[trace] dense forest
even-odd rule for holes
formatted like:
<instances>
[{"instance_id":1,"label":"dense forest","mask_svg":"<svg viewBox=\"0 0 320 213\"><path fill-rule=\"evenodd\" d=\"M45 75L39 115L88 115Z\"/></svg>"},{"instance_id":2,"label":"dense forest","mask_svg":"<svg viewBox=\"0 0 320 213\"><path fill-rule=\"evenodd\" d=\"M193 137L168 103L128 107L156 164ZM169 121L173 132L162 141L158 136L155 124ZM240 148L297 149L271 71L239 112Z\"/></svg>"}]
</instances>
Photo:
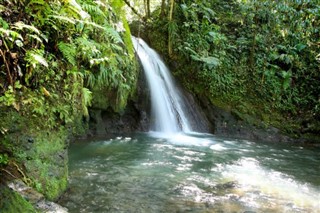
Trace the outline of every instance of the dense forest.
<instances>
[{"instance_id":1,"label":"dense forest","mask_svg":"<svg viewBox=\"0 0 320 213\"><path fill-rule=\"evenodd\" d=\"M272 125L280 128L284 131L298 137L302 134L319 132L320 101L319 96L319 55L320 51L319 40L319 4L315 1L171 1L168 7L160 6L151 14L144 16L148 21L144 24L149 33L146 37L162 54L167 56L168 63L172 64L174 74L179 77L185 86L194 93L209 97L214 104L223 106L225 108L229 107L243 119L251 120L247 115L263 120L266 125Z\"/></svg>"},{"instance_id":2,"label":"dense forest","mask_svg":"<svg viewBox=\"0 0 320 213\"><path fill-rule=\"evenodd\" d=\"M55 199L66 187L66 174L63 179L53 177L47 178L50 169L48 165L55 161L42 153L56 153L65 148L67 139L72 135L83 135L88 128L89 108L95 106L111 107L114 112L121 113L125 108L129 99L135 99L139 70L131 39L131 33L143 38L163 56L177 78L187 90L197 97L210 99L210 103L232 112L240 119L255 125L272 126L280 129L283 133L296 138L305 137L312 141L320 136L320 6L317 0L286 0L280 1L260 0L214 0L208 1L170 0L154 1L104 0L98 1L86 0L0 0L0 166L2 175L11 178L19 177L45 195L48 199ZM29 144L37 144L38 148L30 148ZM33 167L43 168L36 171Z\"/></svg>"}]
</instances>

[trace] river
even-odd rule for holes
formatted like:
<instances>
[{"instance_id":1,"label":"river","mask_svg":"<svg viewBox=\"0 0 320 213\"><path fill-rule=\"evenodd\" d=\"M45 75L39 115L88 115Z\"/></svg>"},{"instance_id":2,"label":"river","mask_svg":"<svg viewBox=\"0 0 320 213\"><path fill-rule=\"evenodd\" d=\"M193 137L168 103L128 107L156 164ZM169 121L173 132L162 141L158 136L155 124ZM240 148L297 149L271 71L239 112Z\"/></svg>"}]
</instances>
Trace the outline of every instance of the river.
<instances>
[{"instance_id":1,"label":"river","mask_svg":"<svg viewBox=\"0 0 320 213\"><path fill-rule=\"evenodd\" d=\"M93 139L72 143L69 150L69 168L70 172L69 189L59 203L68 208L70 212L102 212L149 213L194 212L198 213L213 212L299 212L313 213L320 212L320 148L293 144L253 142L254 141L221 138L208 134L195 133L191 134L182 134L178 133L168 136L153 132L113 136L107 139Z\"/></svg>"}]
</instances>

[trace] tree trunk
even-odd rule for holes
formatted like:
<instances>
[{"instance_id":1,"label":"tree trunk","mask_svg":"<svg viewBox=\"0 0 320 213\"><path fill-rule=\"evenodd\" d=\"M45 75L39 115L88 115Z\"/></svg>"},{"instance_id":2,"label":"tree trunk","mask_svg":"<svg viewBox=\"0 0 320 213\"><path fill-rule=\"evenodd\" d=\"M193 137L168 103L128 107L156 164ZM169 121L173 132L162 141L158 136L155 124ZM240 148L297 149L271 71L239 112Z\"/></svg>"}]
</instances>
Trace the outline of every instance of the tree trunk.
<instances>
[{"instance_id":1,"label":"tree trunk","mask_svg":"<svg viewBox=\"0 0 320 213\"><path fill-rule=\"evenodd\" d=\"M151 14L150 9L150 0L147 0L147 18L149 18Z\"/></svg>"},{"instance_id":2,"label":"tree trunk","mask_svg":"<svg viewBox=\"0 0 320 213\"><path fill-rule=\"evenodd\" d=\"M169 57L173 56L172 55L172 37L169 32L168 35L168 49ZM173 16L174 0L170 0L170 5L169 20L169 25L171 21L172 23Z\"/></svg>"},{"instance_id":3,"label":"tree trunk","mask_svg":"<svg viewBox=\"0 0 320 213\"><path fill-rule=\"evenodd\" d=\"M165 17L165 0L162 0L161 5L161 11L160 15L161 17Z\"/></svg>"}]
</instances>

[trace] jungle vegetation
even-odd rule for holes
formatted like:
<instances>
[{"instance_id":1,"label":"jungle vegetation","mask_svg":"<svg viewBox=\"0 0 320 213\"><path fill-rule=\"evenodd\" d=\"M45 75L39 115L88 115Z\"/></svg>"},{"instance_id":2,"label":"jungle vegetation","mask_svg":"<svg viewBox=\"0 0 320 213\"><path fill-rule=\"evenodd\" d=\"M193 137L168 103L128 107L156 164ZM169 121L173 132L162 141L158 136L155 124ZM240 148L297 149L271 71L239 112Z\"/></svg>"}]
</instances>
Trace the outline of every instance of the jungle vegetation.
<instances>
[{"instance_id":1,"label":"jungle vegetation","mask_svg":"<svg viewBox=\"0 0 320 213\"><path fill-rule=\"evenodd\" d=\"M136 36L143 36L166 58L174 73L188 90L200 97L206 97L214 104L231 110L242 119L252 117L262 120L266 126L272 125L293 136L299 137L304 134L319 134L320 127L320 6L317 0L284 0L280 1L262 0L160 0L0 0L0 157L0 167L8 164L14 148L5 142L5 137L18 129L23 132L45 131L48 135L51 131L62 130L74 134L78 125L88 118L88 107L95 102L95 91L103 90L107 91L111 107L118 112L125 108L128 98L135 93L138 72L131 40L131 35L126 16L130 19L132 30Z\"/></svg>"},{"instance_id":2,"label":"jungle vegetation","mask_svg":"<svg viewBox=\"0 0 320 213\"><path fill-rule=\"evenodd\" d=\"M129 6L136 8L133 14L142 21L137 25L135 33L145 37L162 55L166 56L168 63L173 65L171 69L187 88L195 94L209 98L211 102L224 108L229 108L242 119L252 120L248 117L258 118L263 121L266 126L272 125L293 136L299 137L303 134L318 134L320 129L320 6L317 0L285 0L281 1L259 0L213 0L207 1L171 0L159 2L137 1ZM148 31L147 35L142 32Z\"/></svg>"},{"instance_id":3,"label":"jungle vegetation","mask_svg":"<svg viewBox=\"0 0 320 213\"><path fill-rule=\"evenodd\" d=\"M115 111L120 111L125 108L127 100L134 92L138 72L136 66L130 32L126 18L122 0L105 0L101 1L87 0L0 0L0 133L0 177L2 173L12 178L22 176L26 183L45 193L47 197L52 199L58 195L60 186L66 184L59 182L54 176L50 184L46 183L48 173L53 156L46 156L64 149L68 135L82 134L89 116L88 107L96 101L94 91L103 90ZM36 162L37 173L41 173L39 179L36 173L31 180L24 171L25 163L29 160ZM31 156L27 156L25 152L33 144L40 145L31 151Z\"/></svg>"}]
</instances>

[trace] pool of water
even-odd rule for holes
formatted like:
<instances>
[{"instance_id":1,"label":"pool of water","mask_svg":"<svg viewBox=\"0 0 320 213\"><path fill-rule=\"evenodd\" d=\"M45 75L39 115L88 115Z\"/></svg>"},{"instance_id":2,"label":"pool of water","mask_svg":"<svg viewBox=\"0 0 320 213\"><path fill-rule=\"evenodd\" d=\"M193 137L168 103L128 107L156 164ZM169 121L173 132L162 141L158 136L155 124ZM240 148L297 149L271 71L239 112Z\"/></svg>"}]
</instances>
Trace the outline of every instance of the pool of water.
<instances>
[{"instance_id":1,"label":"pool of water","mask_svg":"<svg viewBox=\"0 0 320 213\"><path fill-rule=\"evenodd\" d=\"M308 212L320 212L320 148L290 144L268 143L222 138L207 134L187 134L163 135L155 133L138 133L130 135L116 136L110 139L92 139L88 141L79 141L71 144L69 151L69 170L70 175L68 191L60 201L60 204L68 208L70 212L107 212L144 213L161 212L165 213L178 212L194 212L198 213L211 212Z\"/></svg>"}]
</instances>

